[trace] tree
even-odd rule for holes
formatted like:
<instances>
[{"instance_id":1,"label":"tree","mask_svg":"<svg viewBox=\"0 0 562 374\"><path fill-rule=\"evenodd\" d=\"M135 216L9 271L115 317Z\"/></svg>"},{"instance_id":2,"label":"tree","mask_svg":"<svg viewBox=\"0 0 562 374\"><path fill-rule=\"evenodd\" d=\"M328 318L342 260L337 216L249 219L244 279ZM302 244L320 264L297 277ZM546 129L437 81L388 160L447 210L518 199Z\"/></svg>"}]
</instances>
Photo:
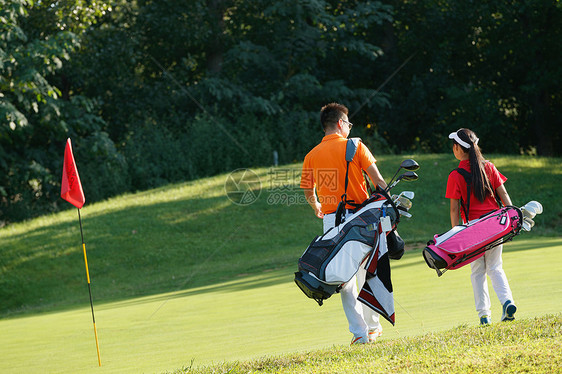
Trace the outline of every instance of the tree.
<instances>
[{"instance_id":1,"label":"tree","mask_svg":"<svg viewBox=\"0 0 562 374\"><path fill-rule=\"evenodd\" d=\"M560 122L554 114L560 105L561 89L554 84L561 79L561 51L556 46L560 37L561 5L552 1L535 1L488 3L437 1L392 2L395 8L395 29L398 52L388 64L397 66L415 51L415 56L390 85L392 108L380 115L381 128L388 138L404 140L400 149L420 149L428 151L443 151L449 148L448 133L460 127L469 127L486 139L499 139L488 141L486 151L512 153L525 152L536 147L539 154L561 154L552 144L560 139Z\"/></svg>"},{"instance_id":2,"label":"tree","mask_svg":"<svg viewBox=\"0 0 562 374\"><path fill-rule=\"evenodd\" d=\"M104 120L95 115L93 102L84 97L67 95L67 100L63 100L61 90L55 83L63 65L80 46L79 37L73 32L53 29L49 23L41 27L35 22L39 17L29 17L37 8L46 7L51 11L55 8L44 2L35 3L27 0L0 0L0 214L0 225L13 220L19 220L57 209L60 184L61 151L68 136L80 135L98 140L89 145L97 149L104 140L99 131ZM84 149L78 148L78 153L89 153Z\"/></svg>"}]
</instances>

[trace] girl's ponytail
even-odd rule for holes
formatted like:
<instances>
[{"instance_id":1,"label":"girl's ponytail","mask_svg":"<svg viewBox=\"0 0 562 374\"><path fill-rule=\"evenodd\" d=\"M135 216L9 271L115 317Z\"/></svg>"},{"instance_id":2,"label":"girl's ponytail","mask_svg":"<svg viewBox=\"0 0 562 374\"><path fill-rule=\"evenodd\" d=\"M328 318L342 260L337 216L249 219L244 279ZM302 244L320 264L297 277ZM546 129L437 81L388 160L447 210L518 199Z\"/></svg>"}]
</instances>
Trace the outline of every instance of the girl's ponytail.
<instances>
[{"instance_id":1,"label":"girl's ponytail","mask_svg":"<svg viewBox=\"0 0 562 374\"><path fill-rule=\"evenodd\" d=\"M459 144L465 153L469 153L469 160L471 169L472 181L472 190L476 198L482 203L489 192L492 196L493 194L491 184L485 171L485 162L478 145L478 139L473 131L465 128L462 128L457 131L457 134L462 141L470 145L470 149Z\"/></svg>"}]
</instances>

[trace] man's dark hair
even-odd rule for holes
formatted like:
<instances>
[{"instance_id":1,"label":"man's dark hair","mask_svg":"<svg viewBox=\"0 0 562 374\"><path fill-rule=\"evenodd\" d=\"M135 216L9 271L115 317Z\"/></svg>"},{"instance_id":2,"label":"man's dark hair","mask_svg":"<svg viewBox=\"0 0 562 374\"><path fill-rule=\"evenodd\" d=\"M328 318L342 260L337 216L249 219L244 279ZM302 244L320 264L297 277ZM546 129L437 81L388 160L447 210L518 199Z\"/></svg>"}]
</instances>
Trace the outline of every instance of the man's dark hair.
<instances>
[{"instance_id":1,"label":"man's dark hair","mask_svg":"<svg viewBox=\"0 0 562 374\"><path fill-rule=\"evenodd\" d=\"M335 103L331 103L324 106L321 110L321 115L320 119L324 130L328 130L333 129L337 126L338 121L343 118L343 115L348 115L348 108L341 104Z\"/></svg>"}]
</instances>

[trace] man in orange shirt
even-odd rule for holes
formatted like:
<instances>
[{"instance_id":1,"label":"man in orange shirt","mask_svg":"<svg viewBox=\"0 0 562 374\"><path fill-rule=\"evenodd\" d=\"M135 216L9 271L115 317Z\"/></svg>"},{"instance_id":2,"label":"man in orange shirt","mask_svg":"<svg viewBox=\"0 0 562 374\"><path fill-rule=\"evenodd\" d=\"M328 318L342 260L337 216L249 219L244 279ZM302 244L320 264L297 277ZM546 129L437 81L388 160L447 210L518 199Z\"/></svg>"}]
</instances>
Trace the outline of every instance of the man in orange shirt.
<instances>
[{"instance_id":1,"label":"man in orange shirt","mask_svg":"<svg viewBox=\"0 0 562 374\"><path fill-rule=\"evenodd\" d=\"M348 108L338 103L330 103L321 109L321 121L325 134L322 142L310 151L306 156L304 160L300 186L304 191L305 197L313 209L316 216L323 219L324 232L335 226L335 212L345 189L345 179L347 164L345 159L347 138L353 125L348 121ZM349 330L354 336L351 344L374 342L382 332L378 314L362 304L357 300L358 292L365 282L366 271L362 266L355 277L345 284L341 290L343 308L349 323ZM352 200L356 203L361 203L369 197L363 175L363 170L367 173L375 185L386 188L386 184L375 163L375 158L363 143L359 142L355 156L349 165L347 195L347 200ZM352 215L354 207L347 205L345 215Z\"/></svg>"}]
</instances>

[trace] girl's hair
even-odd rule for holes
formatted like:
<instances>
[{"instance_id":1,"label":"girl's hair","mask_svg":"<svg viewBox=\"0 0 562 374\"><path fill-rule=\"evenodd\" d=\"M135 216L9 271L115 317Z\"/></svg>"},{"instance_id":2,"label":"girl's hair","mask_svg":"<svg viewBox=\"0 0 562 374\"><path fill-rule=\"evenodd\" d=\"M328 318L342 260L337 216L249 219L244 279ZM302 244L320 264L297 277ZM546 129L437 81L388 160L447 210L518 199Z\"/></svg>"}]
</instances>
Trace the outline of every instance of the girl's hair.
<instances>
[{"instance_id":1,"label":"girl's hair","mask_svg":"<svg viewBox=\"0 0 562 374\"><path fill-rule=\"evenodd\" d=\"M472 190L476 198L482 203L489 192L493 197L493 191L491 184L485 171L486 160L482 156L478 143L478 138L474 132L466 128L462 128L457 131L459 138L470 145L470 148L467 148L454 141L454 143L459 145L464 152L469 154L469 159L472 178Z\"/></svg>"}]
</instances>

